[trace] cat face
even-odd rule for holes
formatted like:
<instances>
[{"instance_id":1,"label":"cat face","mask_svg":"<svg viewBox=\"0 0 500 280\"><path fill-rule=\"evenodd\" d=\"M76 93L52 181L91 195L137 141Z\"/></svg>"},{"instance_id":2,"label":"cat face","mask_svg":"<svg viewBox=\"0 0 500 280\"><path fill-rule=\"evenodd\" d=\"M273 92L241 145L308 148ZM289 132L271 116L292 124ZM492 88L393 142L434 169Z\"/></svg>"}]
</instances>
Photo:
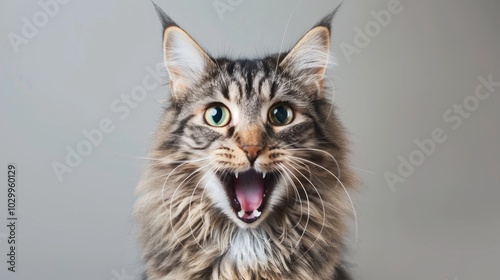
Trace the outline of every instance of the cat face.
<instances>
[{"instance_id":1,"label":"cat face","mask_svg":"<svg viewBox=\"0 0 500 280\"><path fill-rule=\"evenodd\" d=\"M311 105L317 96L316 92L306 92L308 88L300 84L291 82L289 77L275 71L271 61L261 60L257 61L218 61L218 75L203 83L212 85L204 89L200 88L196 99L182 109L189 118L179 140L194 151L190 159L207 158L211 164L203 183L211 200L230 218L242 227L255 226L266 217L274 205L283 200L287 189L286 184L292 178L284 179L288 165L283 162L292 162L295 148L302 147L316 137L314 131L316 113Z\"/></svg>"},{"instance_id":2,"label":"cat face","mask_svg":"<svg viewBox=\"0 0 500 280\"><path fill-rule=\"evenodd\" d=\"M189 163L192 168L183 173L173 174L191 182L192 175L197 184L185 184L179 188L189 188L192 193L203 192L202 198L207 200L241 228L256 227L281 205L295 201L310 191L306 179L307 165L318 164L325 159L331 165L337 164L328 151L332 146L338 146L337 139L331 134L340 130L331 112L332 106L324 94L324 73L328 62L330 33L328 18L313 28L287 53L254 60L213 59L183 30L163 14L165 31L163 44L165 63L169 73L171 95L164 121L164 131L158 150L163 151L167 158Z\"/></svg>"}]
</instances>

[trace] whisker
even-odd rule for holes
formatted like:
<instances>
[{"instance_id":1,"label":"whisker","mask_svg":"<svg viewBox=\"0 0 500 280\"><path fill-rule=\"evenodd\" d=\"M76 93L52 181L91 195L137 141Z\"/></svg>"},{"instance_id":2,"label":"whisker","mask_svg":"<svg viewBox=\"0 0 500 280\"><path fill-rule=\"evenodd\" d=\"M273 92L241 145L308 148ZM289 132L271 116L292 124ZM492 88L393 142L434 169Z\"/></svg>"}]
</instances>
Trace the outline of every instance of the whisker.
<instances>
[{"instance_id":1,"label":"whisker","mask_svg":"<svg viewBox=\"0 0 500 280\"><path fill-rule=\"evenodd\" d=\"M366 172L371 174L375 175L378 174L372 171L367 170L355 167L351 165L347 165L350 166L352 168L357 170Z\"/></svg>"},{"instance_id":2,"label":"whisker","mask_svg":"<svg viewBox=\"0 0 500 280\"><path fill-rule=\"evenodd\" d=\"M293 158L307 162L316 166L322 169L334 177L342 187L344 190L347 196L351 206L353 213L354 220L355 226L355 239L357 243L359 237L358 230L357 214L352 200L350 195L346 188L339 178L333 173L331 171L316 163L299 157L291 156Z\"/></svg>"},{"instance_id":3,"label":"whisker","mask_svg":"<svg viewBox=\"0 0 500 280\"><path fill-rule=\"evenodd\" d=\"M284 227L284 231L282 232L278 238L278 240L280 240L279 244L282 244L285 239L285 235L286 227ZM278 168L277 171L280 175L282 179L284 176L283 172L282 172L281 168ZM287 201L289 204L289 194L287 186L286 189L286 195ZM270 237L271 239L271 234ZM285 179L286 181L286 178Z\"/></svg>"},{"instance_id":4,"label":"whisker","mask_svg":"<svg viewBox=\"0 0 500 280\"><path fill-rule=\"evenodd\" d=\"M199 243L194 234L193 227L192 229L192 224L190 220L191 214L191 209L193 197L195 196L195 193L198 187L201 182L211 171L216 169L217 166L212 166L206 171L204 175L200 178L195 186L191 195L190 198L188 210L188 215L189 219L188 222L190 229L191 235L197 244L200 248L201 249L206 252L205 248ZM200 200L200 204L202 201L202 197ZM204 192L203 190L202 194L202 196ZM203 220L203 214L201 217L202 217ZM212 173L212 177L214 176Z\"/></svg>"},{"instance_id":5,"label":"whisker","mask_svg":"<svg viewBox=\"0 0 500 280\"><path fill-rule=\"evenodd\" d=\"M340 166L338 163L338 162L332 154L320 149L318 149L305 147L303 148L287 149L290 150L300 151L303 150L312 151L321 152L327 155L335 162L337 168L337 172L339 179L341 176L341 171Z\"/></svg>"},{"instance_id":6,"label":"whisker","mask_svg":"<svg viewBox=\"0 0 500 280\"><path fill-rule=\"evenodd\" d=\"M311 246L303 253L299 259L303 257L314 245L320 237L325 225L326 219L326 211L325 207L324 202L319 191L311 180L309 179L301 172L296 168L293 165L289 164L289 166L299 173L304 179L306 179L313 188L318 195L319 201L320 199L323 215L322 226L315 240ZM297 160L292 160L292 162L297 162Z\"/></svg>"},{"instance_id":7,"label":"whisker","mask_svg":"<svg viewBox=\"0 0 500 280\"><path fill-rule=\"evenodd\" d=\"M285 169L280 166L278 166L280 174L282 174L286 175L285 180L288 180L291 184L293 188L297 198L301 197L300 196L297 187L293 181L293 180ZM303 215L303 205L301 200L299 198L300 208L300 215L298 219L291 229L289 230L291 231L297 227L298 227ZM293 208L295 205L297 203L297 199L295 199ZM289 198L288 195L288 188L286 189L287 193L287 199Z\"/></svg>"},{"instance_id":8,"label":"whisker","mask_svg":"<svg viewBox=\"0 0 500 280\"><path fill-rule=\"evenodd\" d=\"M182 183L194 174L194 172L191 173L188 177L184 179L180 185L174 191L170 200L170 207L168 210L165 201L165 192L166 184L171 175L179 168L186 164L190 163L199 162L207 160L207 158L204 158L195 160L189 161L187 161L181 164L176 167L169 173L164 182L162 188L161 197L162 201L162 205L169 214L169 222L175 237L178 241L180 240L174 228L172 218L172 213L173 201L175 197L175 194ZM202 167L201 167L194 171L199 171ZM210 163L204 166L204 167L209 165L210 165ZM183 246L182 242L178 242Z\"/></svg>"},{"instance_id":9,"label":"whisker","mask_svg":"<svg viewBox=\"0 0 500 280\"><path fill-rule=\"evenodd\" d=\"M307 202L307 216L303 231L299 239L296 244L295 248L297 248L299 245L301 240L305 234L309 222L310 216L310 202L309 197L307 193L307 191L302 183L287 167L282 164L280 164L282 167L289 171L290 174L298 181L302 188L304 192L305 197Z\"/></svg>"}]
</instances>

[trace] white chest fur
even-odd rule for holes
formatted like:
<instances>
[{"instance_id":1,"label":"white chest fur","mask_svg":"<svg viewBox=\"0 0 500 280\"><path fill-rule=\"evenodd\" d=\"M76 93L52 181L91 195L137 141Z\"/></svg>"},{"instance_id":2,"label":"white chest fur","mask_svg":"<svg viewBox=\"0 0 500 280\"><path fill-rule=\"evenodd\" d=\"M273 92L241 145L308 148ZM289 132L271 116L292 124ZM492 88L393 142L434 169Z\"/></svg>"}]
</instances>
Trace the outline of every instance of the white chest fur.
<instances>
[{"instance_id":1,"label":"white chest fur","mask_svg":"<svg viewBox=\"0 0 500 280\"><path fill-rule=\"evenodd\" d=\"M271 257L271 246L268 235L261 229L258 228L254 229L240 229L236 231L232 238L228 254L228 257L239 266L258 268L259 266L263 266L268 262L268 258Z\"/></svg>"}]
</instances>

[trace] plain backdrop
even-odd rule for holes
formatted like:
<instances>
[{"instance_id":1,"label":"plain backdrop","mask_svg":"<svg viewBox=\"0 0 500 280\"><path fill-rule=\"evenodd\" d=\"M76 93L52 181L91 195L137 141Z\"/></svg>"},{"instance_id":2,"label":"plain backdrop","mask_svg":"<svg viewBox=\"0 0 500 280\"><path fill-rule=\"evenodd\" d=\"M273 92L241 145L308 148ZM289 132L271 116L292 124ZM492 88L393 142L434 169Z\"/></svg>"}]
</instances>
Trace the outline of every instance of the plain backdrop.
<instances>
[{"instance_id":1,"label":"plain backdrop","mask_svg":"<svg viewBox=\"0 0 500 280\"><path fill-rule=\"evenodd\" d=\"M500 83L500 2L493 0L402 0L390 20L377 20L396 0L346 0L335 20L331 42L336 64L326 74L335 86L335 101L352 143L352 162L363 182L353 196L358 216L359 236L349 235L347 261L357 280L497 280L500 250L500 86L490 87L494 92L482 100L473 96L477 88L485 95L488 87L482 86L479 77ZM0 171L0 279L131 280L141 271L132 214L135 186L144 167L149 142L168 92L164 73L148 81L161 81L138 102L125 103L162 60L161 45L161 26L150 1L114 0L62 1L0 1ZM258 1L240 0L178 1L157 0L160 6L214 56L255 57L289 48L323 16L337 6L339 1ZM17 273L7 271L7 163L15 163L18 169L17 202ZM114 128L89 149L84 131L95 131L103 121ZM79 145L88 155L68 166L66 156ZM432 144L428 140L436 129L447 140ZM54 170L55 162L66 165L68 169L59 179ZM427 155L415 142L427 142ZM400 178L390 184L386 177L389 173ZM48 8L44 12L43 3L59 3Z\"/></svg>"}]
</instances>

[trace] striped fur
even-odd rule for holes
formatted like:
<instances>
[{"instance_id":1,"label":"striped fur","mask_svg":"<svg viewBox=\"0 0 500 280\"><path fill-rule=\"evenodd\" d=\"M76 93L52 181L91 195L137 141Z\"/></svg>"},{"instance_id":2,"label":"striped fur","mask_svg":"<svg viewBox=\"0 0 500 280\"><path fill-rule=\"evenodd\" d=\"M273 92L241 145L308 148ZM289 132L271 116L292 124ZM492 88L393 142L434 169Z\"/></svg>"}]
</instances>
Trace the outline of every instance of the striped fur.
<instances>
[{"instance_id":1,"label":"striped fur","mask_svg":"<svg viewBox=\"0 0 500 280\"><path fill-rule=\"evenodd\" d=\"M302 38L290 52L254 60L215 59L206 54L192 39L158 8L164 27L164 48L165 60L171 79L171 97L153 139L149 156L150 162L137 188L139 197L135 209L145 267L145 278L150 280L185 279L242 279L246 280L269 279L328 279L345 280L349 279L341 263L342 242L345 231L345 221L351 213L347 192L357 182L347 163L347 142L344 129L337 117L324 85L324 71L328 60L330 25L334 12L321 21ZM273 177L275 184L260 218L252 223L246 223L239 219L231 207L231 198L224 184L225 176L233 176L250 168ZM203 113L209 104L223 103L231 112L231 122L225 127L210 127L203 119ZM268 120L269 109L276 103L288 104L296 113L291 124L284 126L273 126ZM260 146L261 150L254 162L250 162L242 148L246 145Z\"/></svg>"}]
</instances>

